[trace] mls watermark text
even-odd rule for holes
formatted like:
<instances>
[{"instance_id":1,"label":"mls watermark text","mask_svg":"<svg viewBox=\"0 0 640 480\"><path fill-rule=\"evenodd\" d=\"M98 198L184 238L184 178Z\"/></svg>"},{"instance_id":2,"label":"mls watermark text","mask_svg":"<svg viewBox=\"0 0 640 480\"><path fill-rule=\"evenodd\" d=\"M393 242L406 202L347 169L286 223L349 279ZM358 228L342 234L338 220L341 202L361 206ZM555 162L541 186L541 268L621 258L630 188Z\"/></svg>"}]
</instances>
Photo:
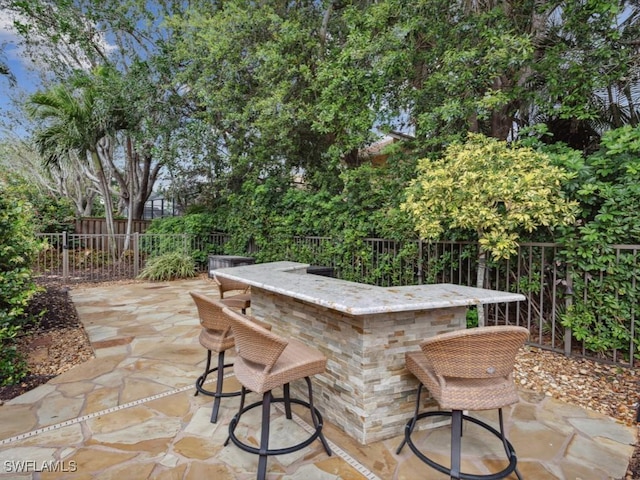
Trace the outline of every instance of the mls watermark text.
<instances>
[{"instance_id":1,"label":"mls watermark text","mask_svg":"<svg viewBox=\"0 0 640 480\"><path fill-rule=\"evenodd\" d=\"M62 473L77 472L77 461L68 461L50 460L46 461L26 460L5 460L3 464L4 473L18 473L41 472L57 472Z\"/></svg>"}]
</instances>

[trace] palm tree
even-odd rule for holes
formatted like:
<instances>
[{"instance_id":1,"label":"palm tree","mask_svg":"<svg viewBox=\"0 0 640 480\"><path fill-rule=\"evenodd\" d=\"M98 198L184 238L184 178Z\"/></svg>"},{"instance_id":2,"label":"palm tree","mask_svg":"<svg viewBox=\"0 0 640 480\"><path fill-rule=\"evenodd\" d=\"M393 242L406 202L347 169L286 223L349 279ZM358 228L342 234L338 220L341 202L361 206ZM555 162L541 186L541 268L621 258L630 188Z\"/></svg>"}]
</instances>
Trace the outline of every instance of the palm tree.
<instances>
[{"instance_id":1,"label":"palm tree","mask_svg":"<svg viewBox=\"0 0 640 480\"><path fill-rule=\"evenodd\" d=\"M110 170L108 158L113 154L114 134L111 128L108 114L100 110L95 89L90 83L84 82L80 84L72 81L69 85L65 84L56 85L45 91L34 94L28 99L27 110L32 117L42 122L42 126L36 131L34 139L40 153L43 157L46 166L56 166L76 159L87 164L93 181L104 202L105 214L108 235L113 238L114 232L112 191L110 186L112 175ZM116 245L112 240L111 245Z\"/></svg>"},{"instance_id":2,"label":"palm tree","mask_svg":"<svg viewBox=\"0 0 640 480\"><path fill-rule=\"evenodd\" d=\"M113 231L113 213L115 209L115 198L119 197L119 204L128 206L127 236L124 243L124 250L128 249L134 219L142 216L144 205L151 192L163 165L161 155L159 160L152 154L154 142L166 134L167 129L157 128L166 121L158 116L165 112L164 104L157 91L149 82L146 70L136 75L125 75L110 66L101 66L90 72L78 72L69 82L57 85L44 92L40 92L30 97L28 109L32 116L41 121L43 126L36 132L35 141L48 166L81 160L94 173L96 189L104 200L105 211L109 234ZM121 163L116 162L116 149L120 154Z\"/></svg>"}]
</instances>

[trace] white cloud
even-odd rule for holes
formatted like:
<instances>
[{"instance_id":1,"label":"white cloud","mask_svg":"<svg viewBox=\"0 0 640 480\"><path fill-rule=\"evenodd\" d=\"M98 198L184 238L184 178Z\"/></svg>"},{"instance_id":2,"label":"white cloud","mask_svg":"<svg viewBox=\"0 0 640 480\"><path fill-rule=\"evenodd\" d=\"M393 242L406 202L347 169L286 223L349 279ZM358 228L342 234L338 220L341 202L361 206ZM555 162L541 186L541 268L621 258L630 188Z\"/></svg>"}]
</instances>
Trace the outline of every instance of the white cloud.
<instances>
[{"instance_id":1,"label":"white cloud","mask_svg":"<svg viewBox=\"0 0 640 480\"><path fill-rule=\"evenodd\" d=\"M20 18L13 13L5 10L0 10L0 47L5 59L11 64L20 63L22 68L37 69L41 68L47 70L45 65L38 66L34 64L26 53L22 44L22 39L17 33L13 25L15 19ZM69 66L76 68L90 68L90 63L81 53L72 46L59 44L56 51L52 49L41 48L38 53L40 58L45 58L52 55L60 59L67 59ZM116 45L109 44L101 33L97 43L104 52L108 54L117 49ZM39 39L34 37L32 40L39 40L40 45L47 45L48 41L44 38Z\"/></svg>"},{"instance_id":2,"label":"white cloud","mask_svg":"<svg viewBox=\"0 0 640 480\"><path fill-rule=\"evenodd\" d=\"M5 10L0 10L0 39L4 40L5 37L10 35L15 36L15 34L13 31L13 21L10 13Z\"/></svg>"},{"instance_id":3,"label":"white cloud","mask_svg":"<svg viewBox=\"0 0 640 480\"><path fill-rule=\"evenodd\" d=\"M26 57L23 53L22 48L19 44L20 43L20 39L13 26L13 18L10 13L4 10L0 10L0 47L4 57L8 61L12 63L17 61L23 63Z\"/></svg>"}]
</instances>

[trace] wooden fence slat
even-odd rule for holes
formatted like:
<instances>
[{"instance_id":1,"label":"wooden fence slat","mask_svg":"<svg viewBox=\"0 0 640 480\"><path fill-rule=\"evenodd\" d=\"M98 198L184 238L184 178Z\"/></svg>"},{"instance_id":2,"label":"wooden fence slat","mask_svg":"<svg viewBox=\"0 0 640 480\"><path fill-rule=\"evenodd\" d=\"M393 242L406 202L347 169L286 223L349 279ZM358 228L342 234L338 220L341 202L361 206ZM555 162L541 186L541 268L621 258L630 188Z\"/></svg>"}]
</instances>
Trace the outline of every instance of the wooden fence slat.
<instances>
[{"instance_id":1,"label":"wooden fence slat","mask_svg":"<svg viewBox=\"0 0 640 480\"><path fill-rule=\"evenodd\" d=\"M104 218L87 217L76 220L75 227L75 234L102 235L107 235L106 222ZM151 223L151 221L145 220L134 220L132 227L132 233L144 233ZM127 219L115 219L114 221L115 235L122 235L126 234L127 223Z\"/></svg>"}]
</instances>

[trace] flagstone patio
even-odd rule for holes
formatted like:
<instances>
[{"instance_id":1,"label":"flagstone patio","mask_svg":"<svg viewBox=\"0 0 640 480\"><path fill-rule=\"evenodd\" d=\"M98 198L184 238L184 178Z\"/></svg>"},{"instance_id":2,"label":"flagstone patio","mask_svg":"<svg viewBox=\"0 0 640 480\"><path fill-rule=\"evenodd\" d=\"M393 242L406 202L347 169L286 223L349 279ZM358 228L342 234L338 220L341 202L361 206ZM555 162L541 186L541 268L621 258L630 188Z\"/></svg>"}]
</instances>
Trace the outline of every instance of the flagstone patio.
<instances>
[{"instance_id":1,"label":"flagstone patio","mask_svg":"<svg viewBox=\"0 0 640 480\"><path fill-rule=\"evenodd\" d=\"M195 394L194 381L204 368L205 353L198 342L199 324L189 290L215 296L216 292L209 280L201 278L171 282L125 284L72 290L72 297L97 357L60 375L49 382L0 406L0 478L145 479L254 479L258 457L244 452L231 444L224 446L229 421L238 407L238 397L223 399L218 424L209 423L212 398ZM635 429L605 416L564 403L538 393L521 391L521 402L505 411L506 429L519 457L519 469L524 479L623 479L636 437ZM399 480L447 478L424 465L406 447L399 456L395 454L400 437L363 446L329 423L324 430L334 455L328 456L318 441L301 451L269 459L269 479L344 480L368 479ZM484 474L500 464L503 453L495 439L469 425L463 439L463 470ZM290 444L307 432L308 418L300 411L291 421L278 412L272 427L272 444ZM448 429L444 427L416 434L416 444L445 464L448 457ZM258 409L245 415L237 433L258 439ZM224 387L230 391L238 387L231 373ZM482 418L497 422L496 412L482 412Z\"/></svg>"}]
</instances>

